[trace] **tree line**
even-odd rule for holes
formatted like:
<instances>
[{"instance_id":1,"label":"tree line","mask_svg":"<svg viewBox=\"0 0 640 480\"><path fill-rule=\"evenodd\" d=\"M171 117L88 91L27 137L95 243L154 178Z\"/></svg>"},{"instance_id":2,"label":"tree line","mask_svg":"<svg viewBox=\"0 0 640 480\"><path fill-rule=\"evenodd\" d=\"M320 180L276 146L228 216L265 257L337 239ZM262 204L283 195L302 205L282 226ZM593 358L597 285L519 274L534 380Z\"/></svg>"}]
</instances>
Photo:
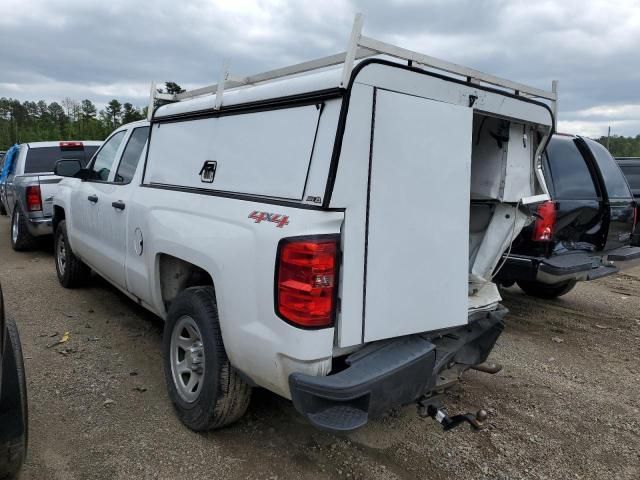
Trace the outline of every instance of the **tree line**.
<instances>
[{"instance_id":1,"label":"tree line","mask_svg":"<svg viewBox=\"0 0 640 480\"><path fill-rule=\"evenodd\" d=\"M640 157L640 134L633 137L629 137L614 135L610 137L605 136L595 139L600 143L609 149L609 150L614 157Z\"/></svg>"},{"instance_id":2,"label":"tree line","mask_svg":"<svg viewBox=\"0 0 640 480\"><path fill-rule=\"evenodd\" d=\"M139 108L128 102L122 103L118 99L113 99L99 112L94 103L88 99L78 101L67 97L59 103L54 101L48 104L43 100L37 102L29 101L20 102L16 99L1 97L0 102L0 150L5 150L15 143L72 139L87 140L104 140L117 126L146 118L148 107ZM613 156L640 157L640 134L632 137L614 135L609 138L605 136L595 139L608 148ZM165 82L165 89L158 89L159 93L180 93L185 92L176 82Z\"/></svg>"},{"instance_id":3,"label":"tree line","mask_svg":"<svg viewBox=\"0 0 640 480\"><path fill-rule=\"evenodd\" d=\"M7 150L12 144L41 141L74 140L104 140L113 130L121 125L146 118L148 107L139 108L128 102L122 103L114 98L102 109L98 110L95 104L88 98L80 101L67 97L60 102L30 101L21 102L17 99L2 97L0 101L0 151ZM173 82L165 82L165 89L158 89L158 93L180 93L184 91L179 85Z\"/></svg>"}]
</instances>

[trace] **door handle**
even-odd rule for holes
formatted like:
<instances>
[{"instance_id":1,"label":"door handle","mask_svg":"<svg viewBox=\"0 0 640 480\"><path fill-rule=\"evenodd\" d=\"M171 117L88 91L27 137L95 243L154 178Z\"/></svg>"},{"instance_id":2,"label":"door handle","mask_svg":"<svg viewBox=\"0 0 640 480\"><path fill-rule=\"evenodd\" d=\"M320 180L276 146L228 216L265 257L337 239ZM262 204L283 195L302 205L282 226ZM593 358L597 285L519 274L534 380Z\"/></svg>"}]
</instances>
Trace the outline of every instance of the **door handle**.
<instances>
[{"instance_id":1,"label":"door handle","mask_svg":"<svg viewBox=\"0 0 640 480\"><path fill-rule=\"evenodd\" d=\"M93 203L97 203L98 201L98 197L95 195L90 195L87 197L89 201Z\"/></svg>"},{"instance_id":2,"label":"door handle","mask_svg":"<svg viewBox=\"0 0 640 480\"><path fill-rule=\"evenodd\" d=\"M113 207L120 210L124 210L125 208L125 203L124 203L121 201L116 201L112 202L112 204Z\"/></svg>"}]
</instances>

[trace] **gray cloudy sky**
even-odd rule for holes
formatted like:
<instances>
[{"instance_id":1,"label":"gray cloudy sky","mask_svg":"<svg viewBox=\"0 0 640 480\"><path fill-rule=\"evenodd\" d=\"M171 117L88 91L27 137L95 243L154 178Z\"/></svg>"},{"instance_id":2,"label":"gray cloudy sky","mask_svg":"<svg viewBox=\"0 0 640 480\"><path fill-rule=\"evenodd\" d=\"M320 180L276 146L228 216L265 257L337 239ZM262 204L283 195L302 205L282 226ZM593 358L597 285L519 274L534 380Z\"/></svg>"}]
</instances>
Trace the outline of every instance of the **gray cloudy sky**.
<instances>
[{"instance_id":1,"label":"gray cloudy sky","mask_svg":"<svg viewBox=\"0 0 640 480\"><path fill-rule=\"evenodd\" d=\"M0 95L26 100L90 99L100 105L114 97L141 106L146 105L150 80L172 80L187 88L215 83L223 57L230 57L232 73L249 74L345 50L354 14L359 11L365 14L364 34L541 88L550 88L551 79L560 79L560 130L594 136L604 134L609 124L614 134L640 135L640 0L555 0L317 0L313 1L277 0L152 0L0 0Z\"/></svg>"}]
</instances>

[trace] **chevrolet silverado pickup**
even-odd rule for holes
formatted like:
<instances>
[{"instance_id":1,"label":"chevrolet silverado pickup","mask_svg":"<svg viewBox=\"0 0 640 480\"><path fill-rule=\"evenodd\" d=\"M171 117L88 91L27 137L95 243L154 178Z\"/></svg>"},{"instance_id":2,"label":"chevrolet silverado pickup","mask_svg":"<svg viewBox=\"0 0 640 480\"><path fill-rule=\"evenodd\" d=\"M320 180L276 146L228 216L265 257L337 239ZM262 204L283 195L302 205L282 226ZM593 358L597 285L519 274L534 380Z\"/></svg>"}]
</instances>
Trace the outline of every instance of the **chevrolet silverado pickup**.
<instances>
[{"instance_id":1,"label":"chevrolet silverado pickup","mask_svg":"<svg viewBox=\"0 0 640 480\"><path fill-rule=\"evenodd\" d=\"M349 431L394 407L418 402L420 414L435 418L446 430L462 419L476 426L482 415L447 415L442 394L468 370L483 365L503 329L505 309L491 275L509 243L532 218L524 207L549 198L540 167L541 154L553 130L556 93L515 83L363 36L357 19L346 53L247 77L222 76L220 84L174 95L152 93L150 105L158 98L169 103L150 111L150 121L125 125L112 133L86 168L75 160L60 160L55 172L64 177L53 200L56 266L59 283L68 288L82 286L92 269L138 303L165 320L163 351L167 390L181 421L195 431L218 428L240 419L248 405L252 387L259 386L292 400L295 408L315 426L332 431Z\"/></svg>"}]
</instances>

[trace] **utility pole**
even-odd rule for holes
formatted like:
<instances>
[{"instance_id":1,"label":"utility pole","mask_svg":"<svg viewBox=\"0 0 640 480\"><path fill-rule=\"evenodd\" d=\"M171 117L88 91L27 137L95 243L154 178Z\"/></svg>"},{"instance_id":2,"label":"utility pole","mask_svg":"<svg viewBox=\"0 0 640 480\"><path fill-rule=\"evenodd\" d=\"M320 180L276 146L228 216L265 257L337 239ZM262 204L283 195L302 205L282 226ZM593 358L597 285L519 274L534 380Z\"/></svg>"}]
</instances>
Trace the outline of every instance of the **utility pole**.
<instances>
[{"instance_id":1,"label":"utility pole","mask_svg":"<svg viewBox=\"0 0 640 480\"><path fill-rule=\"evenodd\" d=\"M607 150L610 150L610 140L611 130L611 126L608 127L607 144Z\"/></svg>"}]
</instances>

